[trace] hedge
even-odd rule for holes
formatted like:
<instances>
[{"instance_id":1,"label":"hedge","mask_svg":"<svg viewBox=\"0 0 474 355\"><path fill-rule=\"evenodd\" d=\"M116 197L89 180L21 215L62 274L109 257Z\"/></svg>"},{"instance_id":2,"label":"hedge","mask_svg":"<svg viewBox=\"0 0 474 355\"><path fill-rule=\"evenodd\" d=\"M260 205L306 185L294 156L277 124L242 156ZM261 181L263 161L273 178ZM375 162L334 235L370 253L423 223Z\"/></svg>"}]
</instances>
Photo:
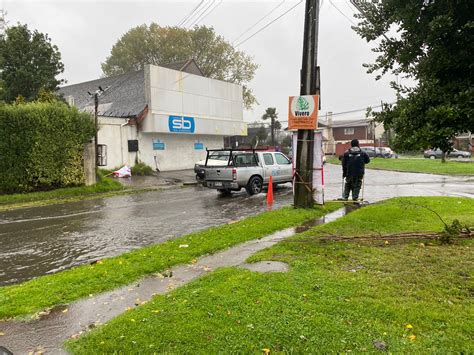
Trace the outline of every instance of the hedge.
<instances>
[{"instance_id":1,"label":"hedge","mask_svg":"<svg viewBox=\"0 0 474 355\"><path fill-rule=\"evenodd\" d=\"M55 188L80 185L84 183L84 174L82 160L84 143L90 141L94 134L94 125L90 115L86 113L82 113L62 102L57 101L50 103L34 102L17 105L0 105L0 193L10 193L52 189Z\"/></svg>"}]
</instances>

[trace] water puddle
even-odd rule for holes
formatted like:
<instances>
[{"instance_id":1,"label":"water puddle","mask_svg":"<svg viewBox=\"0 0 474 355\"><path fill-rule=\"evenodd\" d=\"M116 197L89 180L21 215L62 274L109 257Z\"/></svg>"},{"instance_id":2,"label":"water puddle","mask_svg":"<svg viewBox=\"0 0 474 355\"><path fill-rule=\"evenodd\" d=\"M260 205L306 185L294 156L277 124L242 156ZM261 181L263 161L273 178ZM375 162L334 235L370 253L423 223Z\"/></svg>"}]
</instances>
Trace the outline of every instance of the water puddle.
<instances>
[{"instance_id":1,"label":"water puddle","mask_svg":"<svg viewBox=\"0 0 474 355\"><path fill-rule=\"evenodd\" d=\"M62 344L71 337L77 337L92 329L133 308L150 300L155 295L163 295L174 289L213 271L217 268L238 266L261 272L270 271L281 271L276 268L284 269L284 265L265 264L269 262L258 263L254 265L245 263L246 259L257 252L269 247L284 239L315 226L334 221L349 212L346 208L341 208L319 219L306 223L304 227L289 228L256 240L249 241L217 253L199 258L195 263L187 265L179 265L172 268L165 273L148 276L130 285L123 287L98 295L93 295L66 306L58 307L50 312L40 313L37 318L27 322L11 321L0 321L0 332L5 333L0 339L1 344L15 354L20 354L32 352L48 352L56 354L66 353L62 348Z\"/></svg>"}]
</instances>

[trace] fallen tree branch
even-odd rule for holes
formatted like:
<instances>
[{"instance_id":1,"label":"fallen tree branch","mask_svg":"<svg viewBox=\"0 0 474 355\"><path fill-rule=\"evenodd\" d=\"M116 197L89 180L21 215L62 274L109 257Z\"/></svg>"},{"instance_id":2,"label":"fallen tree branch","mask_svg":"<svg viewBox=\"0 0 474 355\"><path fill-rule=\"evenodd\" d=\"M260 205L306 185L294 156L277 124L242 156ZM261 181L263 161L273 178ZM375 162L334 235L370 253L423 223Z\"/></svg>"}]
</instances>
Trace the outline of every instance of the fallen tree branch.
<instances>
[{"instance_id":1,"label":"fallen tree branch","mask_svg":"<svg viewBox=\"0 0 474 355\"><path fill-rule=\"evenodd\" d=\"M377 234L358 236L339 236L329 235L315 236L311 238L300 239L292 240L288 239L285 241L294 242L305 242L328 241L379 241L392 240L390 241L399 240L424 239L439 239L442 237L442 233L410 232L412 233L405 233L389 234L385 235ZM474 237L474 231L470 229L461 232L454 238L459 239L466 239Z\"/></svg>"}]
</instances>

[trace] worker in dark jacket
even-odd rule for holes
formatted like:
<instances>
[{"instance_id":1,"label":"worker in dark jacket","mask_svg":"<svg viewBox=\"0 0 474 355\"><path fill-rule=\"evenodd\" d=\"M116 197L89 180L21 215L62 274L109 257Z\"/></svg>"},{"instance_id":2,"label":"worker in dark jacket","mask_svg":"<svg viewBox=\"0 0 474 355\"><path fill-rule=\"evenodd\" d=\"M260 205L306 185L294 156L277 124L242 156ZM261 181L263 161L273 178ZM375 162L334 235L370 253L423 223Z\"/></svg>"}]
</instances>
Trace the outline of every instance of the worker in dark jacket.
<instances>
[{"instance_id":1,"label":"worker in dark jacket","mask_svg":"<svg viewBox=\"0 0 474 355\"><path fill-rule=\"evenodd\" d=\"M354 201L358 200L359 194L363 181L365 170L365 164L369 163L370 159L367 153L362 151L359 146L359 142L356 138L351 141L351 148L345 152L342 158L343 178L345 178L345 182L343 196L343 200L348 200L350 192L352 191L352 198Z\"/></svg>"}]
</instances>

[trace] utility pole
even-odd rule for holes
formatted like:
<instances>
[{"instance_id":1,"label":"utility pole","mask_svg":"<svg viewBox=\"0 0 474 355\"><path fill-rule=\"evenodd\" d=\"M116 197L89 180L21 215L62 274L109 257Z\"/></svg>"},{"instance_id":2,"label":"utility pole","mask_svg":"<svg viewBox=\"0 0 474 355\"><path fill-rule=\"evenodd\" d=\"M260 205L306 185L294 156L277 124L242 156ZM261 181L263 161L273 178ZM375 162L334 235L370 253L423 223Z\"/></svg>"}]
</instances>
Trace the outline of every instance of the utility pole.
<instances>
[{"instance_id":1,"label":"utility pole","mask_svg":"<svg viewBox=\"0 0 474 355\"><path fill-rule=\"evenodd\" d=\"M301 75L300 95L319 95L317 63L318 32L319 22L319 0L306 0L303 48ZM297 147L296 176L294 190L294 206L297 208L312 208L314 203L313 196L313 188L312 184L313 178L313 162L314 134L313 130L298 130L297 135ZM316 111L319 108L315 107Z\"/></svg>"},{"instance_id":2,"label":"utility pole","mask_svg":"<svg viewBox=\"0 0 474 355\"><path fill-rule=\"evenodd\" d=\"M93 97L94 101L94 115L95 135L94 142L96 173L97 173L98 168L99 164L98 147L98 132L99 128L98 121L99 96L103 94L108 88L104 90L100 85L97 90L93 93L89 92L88 93L90 97Z\"/></svg>"}]
</instances>

